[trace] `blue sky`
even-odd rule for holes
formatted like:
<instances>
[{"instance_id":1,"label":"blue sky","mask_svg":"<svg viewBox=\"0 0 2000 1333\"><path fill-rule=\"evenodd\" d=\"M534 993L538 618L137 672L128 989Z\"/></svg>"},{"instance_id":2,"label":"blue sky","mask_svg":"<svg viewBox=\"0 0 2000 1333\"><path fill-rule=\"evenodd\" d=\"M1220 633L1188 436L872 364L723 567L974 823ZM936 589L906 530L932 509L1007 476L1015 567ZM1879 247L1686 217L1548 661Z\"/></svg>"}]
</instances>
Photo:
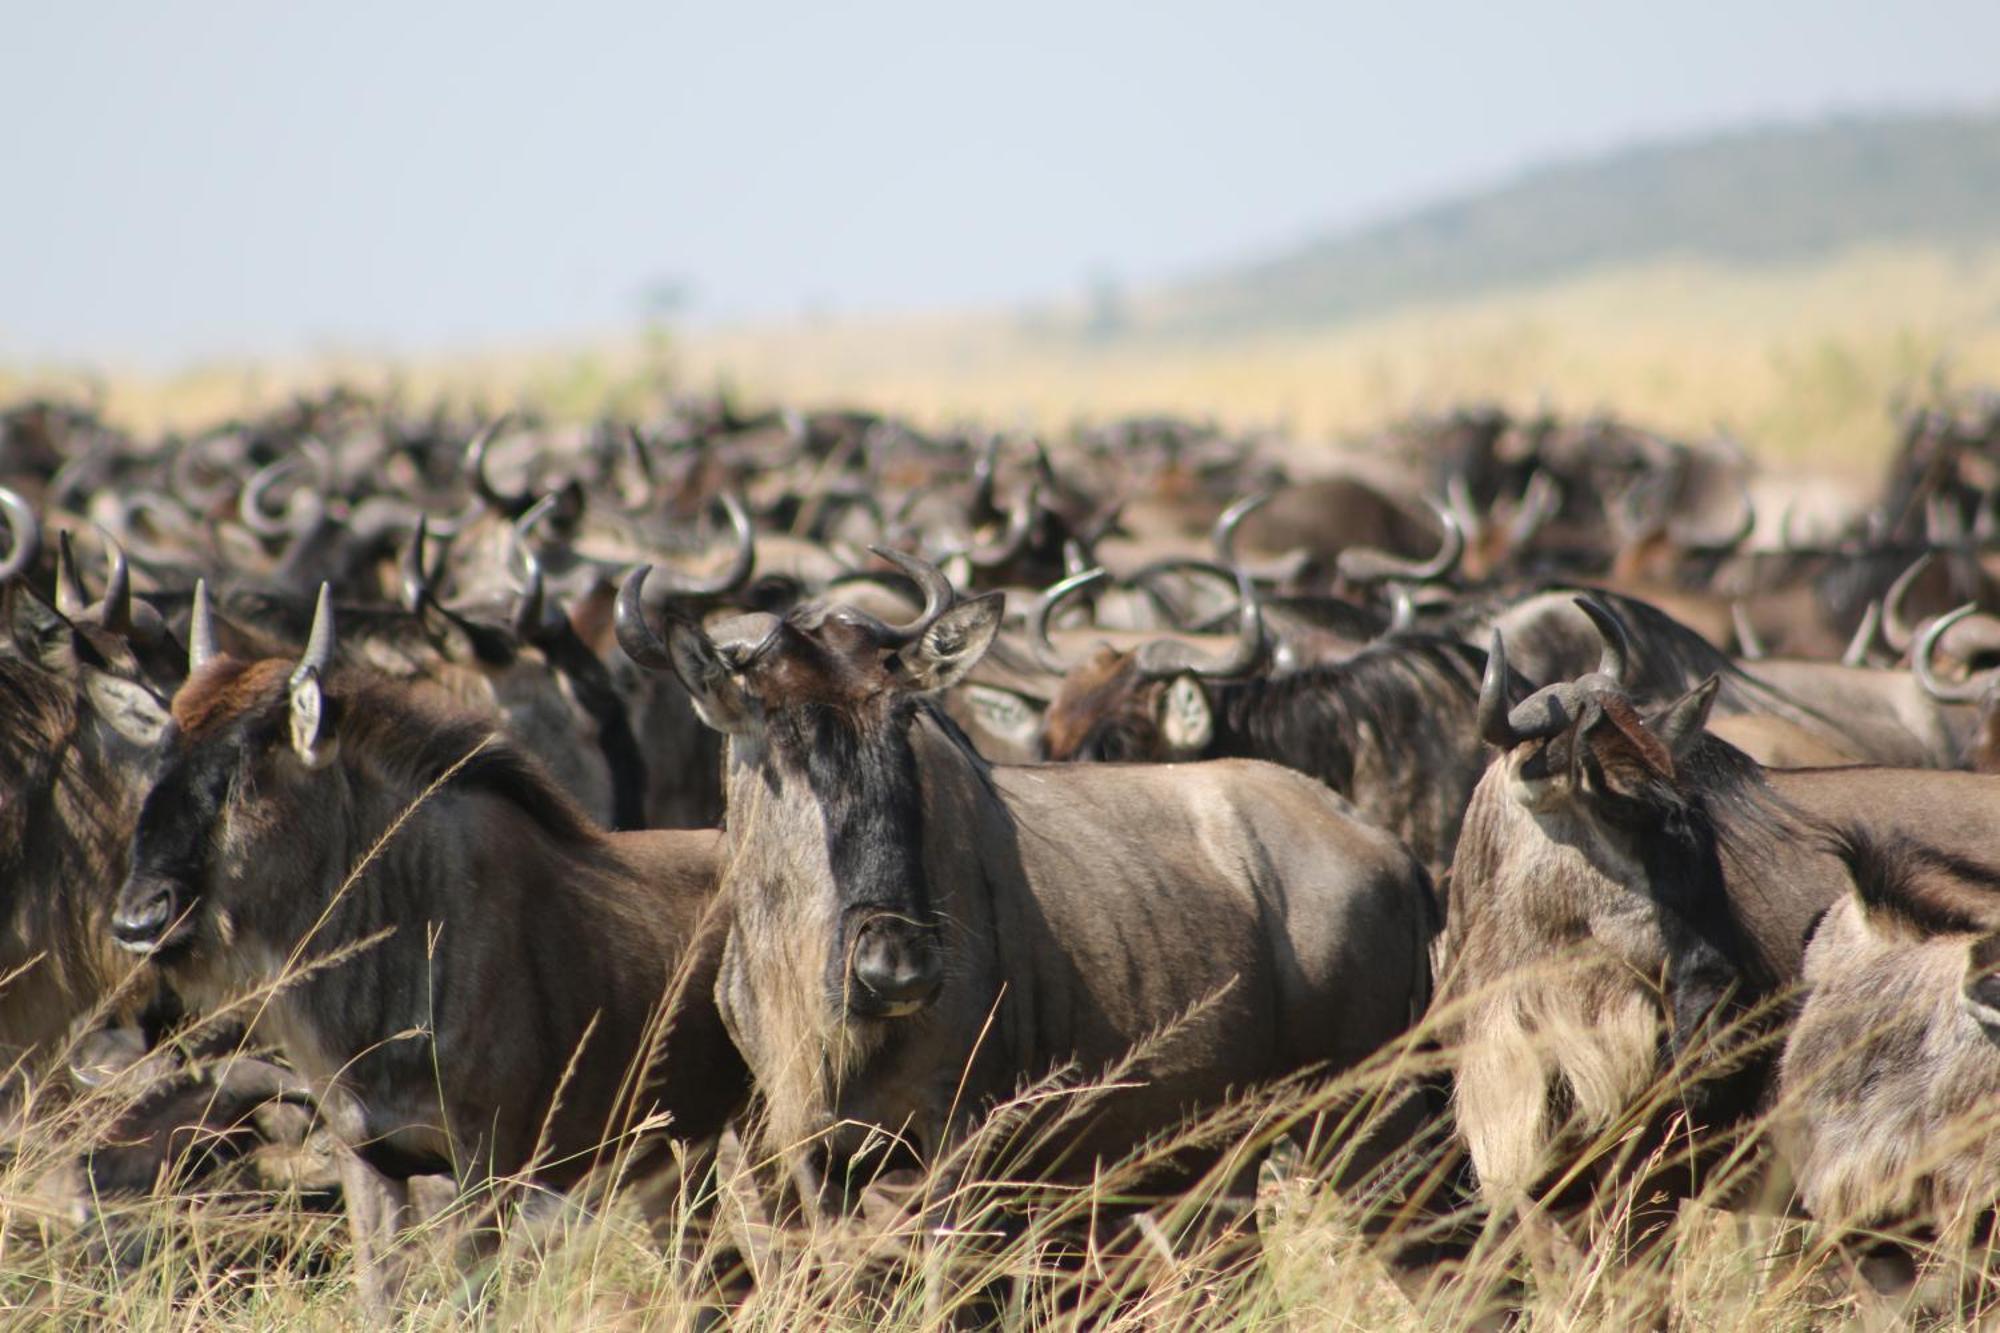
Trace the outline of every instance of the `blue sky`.
<instances>
[{"instance_id":1,"label":"blue sky","mask_svg":"<svg viewBox=\"0 0 2000 1333\"><path fill-rule=\"evenodd\" d=\"M282 354L329 344L408 352L615 329L636 324L645 291L666 279L687 282L700 320L1011 304L1075 290L1096 271L1139 283L1187 273L1497 178L1543 160L1693 131L1861 108L2000 106L2000 4L1774 0L1730 3L1134 4L925 4L353 3L93 2L13 8L0 58L0 361L64 359L170 365L213 355Z\"/></svg>"}]
</instances>

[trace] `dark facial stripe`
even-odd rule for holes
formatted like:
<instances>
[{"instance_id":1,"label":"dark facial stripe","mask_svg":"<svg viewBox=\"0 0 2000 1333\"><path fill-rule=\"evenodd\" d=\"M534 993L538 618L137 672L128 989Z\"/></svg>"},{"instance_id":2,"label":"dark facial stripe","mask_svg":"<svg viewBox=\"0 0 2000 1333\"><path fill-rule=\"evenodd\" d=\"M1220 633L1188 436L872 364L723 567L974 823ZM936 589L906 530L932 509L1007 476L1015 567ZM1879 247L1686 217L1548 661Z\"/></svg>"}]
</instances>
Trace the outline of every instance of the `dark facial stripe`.
<instances>
[{"instance_id":1,"label":"dark facial stripe","mask_svg":"<svg viewBox=\"0 0 2000 1333\"><path fill-rule=\"evenodd\" d=\"M134 835L131 862L131 877L170 881L184 888L191 899L200 889L206 870L211 833L221 816L232 776L238 767L241 743L232 733L193 745L175 744L151 791L146 796Z\"/></svg>"},{"instance_id":2,"label":"dark facial stripe","mask_svg":"<svg viewBox=\"0 0 2000 1333\"><path fill-rule=\"evenodd\" d=\"M809 708L796 713L784 749L792 752L823 815L840 926L827 960L829 990L837 995L845 989L847 959L858 929L871 918L884 913L924 927L931 924L931 907L922 861L923 821L915 762L904 732L906 718L894 715L878 726L861 723L832 708Z\"/></svg>"}]
</instances>

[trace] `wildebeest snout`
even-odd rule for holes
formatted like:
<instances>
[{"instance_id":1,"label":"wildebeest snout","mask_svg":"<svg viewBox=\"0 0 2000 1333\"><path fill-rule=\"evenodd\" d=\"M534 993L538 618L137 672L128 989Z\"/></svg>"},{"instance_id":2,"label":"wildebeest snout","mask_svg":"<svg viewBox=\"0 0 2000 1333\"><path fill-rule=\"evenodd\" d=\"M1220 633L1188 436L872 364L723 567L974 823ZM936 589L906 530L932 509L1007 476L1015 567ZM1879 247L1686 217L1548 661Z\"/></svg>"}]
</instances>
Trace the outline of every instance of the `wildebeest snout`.
<instances>
[{"instance_id":1,"label":"wildebeest snout","mask_svg":"<svg viewBox=\"0 0 2000 1333\"><path fill-rule=\"evenodd\" d=\"M167 941L181 915L181 896L175 883L171 880L155 876L134 876L121 888L110 925L116 942L125 949L140 953L151 953Z\"/></svg>"},{"instance_id":2,"label":"wildebeest snout","mask_svg":"<svg viewBox=\"0 0 2000 1333\"><path fill-rule=\"evenodd\" d=\"M932 930L900 917L876 914L859 925L850 954L853 985L848 988L848 1008L860 1016L880 1018L903 1017L918 1011L935 999L942 983L942 968Z\"/></svg>"}]
</instances>

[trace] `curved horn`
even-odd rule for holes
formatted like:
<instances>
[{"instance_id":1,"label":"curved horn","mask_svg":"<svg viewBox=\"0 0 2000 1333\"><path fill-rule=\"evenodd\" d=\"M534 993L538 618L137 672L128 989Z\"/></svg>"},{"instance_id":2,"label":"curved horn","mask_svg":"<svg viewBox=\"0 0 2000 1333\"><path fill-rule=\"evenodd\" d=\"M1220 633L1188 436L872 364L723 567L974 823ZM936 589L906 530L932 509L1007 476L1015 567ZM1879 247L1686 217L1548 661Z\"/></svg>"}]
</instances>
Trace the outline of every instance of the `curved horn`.
<instances>
[{"instance_id":1,"label":"curved horn","mask_svg":"<svg viewBox=\"0 0 2000 1333\"><path fill-rule=\"evenodd\" d=\"M238 1055L229 1059L212 1079L216 1094L238 1104L286 1100L317 1106L319 1100L310 1081L270 1061L248 1056Z\"/></svg>"},{"instance_id":2,"label":"curved horn","mask_svg":"<svg viewBox=\"0 0 2000 1333\"><path fill-rule=\"evenodd\" d=\"M176 449L168 465L168 490L175 498L196 511L212 510L228 501L234 483L230 474L234 464L240 461L243 441L236 434L192 438ZM201 457L204 452L216 451L220 447L236 456L211 466ZM211 485L202 486L195 475L196 470L207 466L220 478Z\"/></svg>"},{"instance_id":3,"label":"curved horn","mask_svg":"<svg viewBox=\"0 0 2000 1333\"><path fill-rule=\"evenodd\" d=\"M1916 633L1904 617L1903 606L1911 589L1932 562L1934 553L1927 551L1902 572L1890 586L1882 601L1882 634L1889 647L1900 655L1911 648Z\"/></svg>"},{"instance_id":4,"label":"curved horn","mask_svg":"<svg viewBox=\"0 0 2000 1333\"><path fill-rule=\"evenodd\" d=\"M1261 607L1257 599L1253 580L1247 574L1238 572L1239 597L1238 632L1230 653L1220 661L1205 661L1186 645L1172 640L1157 640L1143 644L1134 656L1135 667L1143 677L1156 678L1187 673L1214 679L1234 679L1250 675L1264 662L1267 642Z\"/></svg>"},{"instance_id":5,"label":"curved horn","mask_svg":"<svg viewBox=\"0 0 2000 1333\"><path fill-rule=\"evenodd\" d=\"M1753 534L1756 523L1756 512L1748 487L1739 487L1739 517L1735 527L1722 537L1711 541L1675 537L1689 551L1724 554L1735 550Z\"/></svg>"},{"instance_id":6,"label":"curved horn","mask_svg":"<svg viewBox=\"0 0 2000 1333\"><path fill-rule=\"evenodd\" d=\"M510 572L519 566L523 579L531 557L528 545L528 536L556 506L560 499L560 493L552 491L540 497L515 517L510 525L503 568Z\"/></svg>"},{"instance_id":7,"label":"curved horn","mask_svg":"<svg viewBox=\"0 0 2000 1333\"><path fill-rule=\"evenodd\" d=\"M1561 509L1562 497L1560 484L1546 468L1538 465L1533 470L1524 488L1515 514L1508 528L1508 550L1517 550L1531 542Z\"/></svg>"},{"instance_id":8,"label":"curved horn","mask_svg":"<svg viewBox=\"0 0 2000 1333\"><path fill-rule=\"evenodd\" d=\"M1758 634L1740 600L1731 600L1732 623L1742 657L1751 661L1761 660L1768 656L1768 650Z\"/></svg>"},{"instance_id":9,"label":"curved horn","mask_svg":"<svg viewBox=\"0 0 2000 1333\"><path fill-rule=\"evenodd\" d=\"M1373 548L1350 547L1340 552L1336 562L1337 571L1350 582L1365 584L1393 579L1426 582L1444 577L1456 568L1465 551L1465 534L1456 516L1449 507L1426 496L1425 501L1437 518L1442 529L1440 549L1424 562L1407 560Z\"/></svg>"},{"instance_id":10,"label":"curved horn","mask_svg":"<svg viewBox=\"0 0 2000 1333\"><path fill-rule=\"evenodd\" d=\"M238 512L241 522L255 534L265 537L279 537L295 535L311 526L324 511L324 501L318 498L309 517L292 518L293 503L288 499L285 517L274 517L265 504L265 497L272 487L311 462L301 454L293 454L261 467L243 487L238 498Z\"/></svg>"},{"instance_id":11,"label":"curved horn","mask_svg":"<svg viewBox=\"0 0 2000 1333\"><path fill-rule=\"evenodd\" d=\"M205 578L198 578L194 589L188 641L188 673L190 678L217 656L212 615Z\"/></svg>"},{"instance_id":12,"label":"curved horn","mask_svg":"<svg viewBox=\"0 0 2000 1333\"><path fill-rule=\"evenodd\" d=\"M401 604L410 614L418 614L431 599L430 579L425 557L428 534L428 517L420 515L410 541L405 550L399 565Z\"/></svg>"},{"instance_id":13,"label":"curved horn","mask_svg":"<svg viewBox=\"0 0 2000 1333\"><path fill-rule=\"evenodd\" d=\"M1097 567L1064 578L1040 593L1028 609L1026 627L1031 652L1042 669L1058 676L1066 675L1071 668L1048 637L1048 623L1055 610L1065 601L1086 587L1109 577L1105 569Z\"/></svg>"},{"instance_id":14,"label":"curved horn","mask_svg":"<svg viewBox=\"0 0 2000 1333\"><path fill-rule=\"evenodd\" d=\"M1582 714L1587 696L1580 683L1565 682L1541 689L1508 713L1508 728L1522 741L1539 739L1557 734L1574 724Z\"/></svg>"},{"instance_id":15,"label":"curved horn","mask_svg":"<svg viewBox=\"0 0 2000 1333\"><path fill-rule=\"evenodd\" d=\"M1458 519L1462 531L1469 533L1483 533L1484 523L1473 497L1467 477L1462 469L1453 471L1446 481L1445 492L1447 502Z\"/></svg>"},{"instance_id":16,"label":"curved horn","mask_svg":"<svg viewBox=\"0 0 2000 1333\"><path fill-rule=\"evenodd\" d=\"M314 617L302 657L291 675L291 682L296 685L309 674L324 677L331 662L335 636L330 584L323 581L319 590Z\"/></svg>"},{"instance_id":17,"label":"curved horn","mask_svg":"<svg viewBox=\"0 0 2000 1333\"><path fill-rule=\"evenodd\" d=\"M1881 631L1882 619L1881 604L1871 600L1866 606L1860 622L1852 638L1842 654L1841 661L1844 666L1857 667L1866 665L1867 657Z\"/></svg>"},{"instance_id":18,"label":"curved horn","mask_svg":"<svg viewBox=\"0 0 2000 1333\"><path fill-rule=\"evenodd\" d=\"M672 595L683 597L719 597L731 593L747 584L754 570L755 560L755 531L751 518L740 496L732 490L724 490L716 498L729 520L736 543L732 562L721 574L705 579L694 578L672 570L663 571Z\"/></svg>"},{"instance_id":19,"label":"curved horn","mask_svg":"<svg viewBox=\"0 0 2000 1333\"><path fill-rule=\"evenodd\" d=\"M88 594L84 588L74 555L71 534L67 529L58 532L55 575L55 602L57 610L66 617L73 620L84 613L89 605Z\"/></svg>"},{"instance_id":20,"label":"curved horn","mask_svg":"<svg viewBox=\"0 0 2000 1333\"><path fill-rule=\"evenodd\" d=\"M922 635L953 603L957 594L948 579L934 564L889 548L869 547L872 553L892 564L916 584L925 597L925 607L916 620L904 626L882 625L895 640L904 643L912 642Z\"/></svg>"},{"instance_id":21,"label":"curved horn","mask_svg":"<svg viewBox=\"0 0 2000 1333\"><path fill-rule=\"evenodd\" d=\"M1929 544L1935 547L1953 547L1962 544L1965 534L1963 513L1955 497L1935 488L1927 497L1925 505L1926 536Z\"/></svg>"},{"instance_id":22,"label":"curved horn","mask_svg":"<svg viewBox=\"0 0 2000 1333\"><path fill-rule=\"evenodd\" d=\"M40 525L33 508L22 496L10 488L0 487L0 512L4 512L11 540L7 555L0 563L0 583L10 582L30 568L38 557L41 544Z\"/></svg>"},{"instance_id":23,"label":"curved horn","mask_svg":"<svg viewBox=\"0 0 2000 1333\"><path fill-rule=\"evenodd\" d=\"M530 493L525 490L510 496L498 490L487 473L487 453L492 441L512 422L512 414L503 414L478 432L467 446L463 466L465 476L476 494L490 505L511 517L518 517L533 502Z\"/></svg>"},{"instance_id":24,"label":"curved horn","mask_svg":"<svg viewBox=\"0 0 2000 1333\"><path fill-rule=\"evenodd\" d=\"M1972 536L1974 544L1982 548L1991 547L2000 533L2000 515L1996 515L1996 500L2000 500L2000 485L1986 487L1982 492L1976 507Z\"/></svg>"},{"instance_id":25,"label":"curved horn","mask_svg":"<svg viewBox=\"0 0 2000 1333\"><path fill-rule=\"evenodd\" d=\"M974 488L969 511L975 524L984 516L995 512L993 501L1000 438L997 433L988 433L982 442L973 471Z\"/></svg>"},{"instance_id":26,"label":"curved horn","mask_svg":"<svg viewBox=\"0 0 2000 1333\"><path fill-rule=\"evenodd\" d=\"M1629 635L1619 616L1596 593L1584 593L1573 599L1595 625L1604 642L1597 673L1623 686L1631 654Z\"/></svg>"},{"instance_id":27,"label":"curved horn","mask_svg":"<svg viewBox=\"0 0 2000 1333\"><path fill-rule=\"evenodd\" d=\"M513 636L518 643L529 643L538 640L542 628L544 604L544 581L540 562L530 553L526 553L527 575L524 588L517 602L510 626Z\"/></svg>"},{"instance_id":28,"label":"curved horn","mask_svg":"<svg viewBox=\"0 0 2000 1333\"><path fill-rule=\"evenodd\" d=\"M1393 585L1390 592L1391 600L1391 617L1381 637L1387 637L1406 632L1414 626L1417 613L1414 597L1408 585L1400 582Z\"/></svg>"},{"instance_id":29,"label":"curved horn","mask_svg":"<svg viewBox=\"0 0 2000 1333\"><path fill-rule=\"evenodd\" d=\"M657 498L658 482L646 440L637 424L630 424L625 433L626 451L631 457L644 493L636 500L622 499L619 506L626 513L641 513L650 509Z\"/></svg>"},{"instance_id":30,"label":"curved horn","mask_svg":"<svg viewBox=\"0 0 2000 1333\"><path fill-rule=\"evenodd\" d=\"M1936 619L1925 630L1912 650L1912 669L1927 694L1941 702L1963 703L1979 701L1986 693L1985 673L1955 684L1943 682L1935 675L1933 661L1936 645L1947 630L1977 610L1977 603L1967 603Z\"/></svg>"},{"instance_id":31,"label":"curved horn","mask_svg":"<svg viewBox=\"0 0 2000 1333\"><path fill-rule=\"evenodd\" d=\"M673 671L671 656L666 645L647 621L643 601L643 589L652 565L640 565L631 570L623 581L615 603L614 616L615 637L622 651L636 663L652 670Z\"/></svg>"},{"instance_id":32,"label":"curved horn","mask_svg":"<svg viewBox=\"0 0 2000 1333\"><path fill-rule=\"evenodd\" d=\"M111 565L101 605L100 622L103 628L122 635L129 633L133 627L133 608L130 581L130 569L129 560L121 544L106 532L104 538L111 556Z\"/></svg>"},{"instance_id":33,"label":"curved horn","mask_svg":"<svg viewBox=\"0 0 2000 1333\"><path fill-rule=\"evenodd\" d=\"M1509 716L1509 698L1511 694L1511 679L1501 631L1496 627L1492 633L1477 708L1478 730L1482 740L1502 750L1510 749L1524 739L1514 731Z\"/></svg>"},{"instance_id":34,"label":"curved horn","mask_svg":"<svg viewBox=\"0 0 2000 1333\"><path fill-rule=\"evenodd\" d=\"M1216 521L1212 531L1212 543L1221 563L1233 568L1240 563L1235 553L1236 532L1242 521L1249 515L1270 502L1276 492L1264 491L1241 498L1225 509Z\"/></svg>"},{"instance_id":35,"label":"curved horn","mask_svg":"<svg viewBox=\"0 0 2000 1333\"><path fill-rule=\"evenodd\" d=\"M1039 482L1030 482L1023 497L1010 512L1006 531L992 545L968 547L963 553L975 567L994 568L1016 558L1026 546L1039 505Z\"/></svg>"}]
</instances>

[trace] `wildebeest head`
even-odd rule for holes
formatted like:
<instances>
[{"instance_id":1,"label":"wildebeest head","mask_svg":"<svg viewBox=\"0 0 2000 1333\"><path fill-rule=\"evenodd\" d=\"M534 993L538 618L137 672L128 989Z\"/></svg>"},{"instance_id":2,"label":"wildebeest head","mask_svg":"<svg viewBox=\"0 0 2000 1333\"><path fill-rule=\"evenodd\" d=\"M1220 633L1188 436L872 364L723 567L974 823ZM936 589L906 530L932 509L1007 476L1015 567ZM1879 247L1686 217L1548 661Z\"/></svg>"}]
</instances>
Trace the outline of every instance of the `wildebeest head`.
<instances>
[{"instance_id":1,"label":"wildebeest head","mask_svg":"<svg viewBox=\"0 0 2000 1333\"><path fill-rule=\"evenodd\" d=\"M1510 708L1510 675L1503 636L1494 632L1480 697L1479 722L1482 738L1503 752L1500 762L1511 798L1532 812L1545 813L1566 806L1610 826L1651 823L1660 810L1684 802L1675 764L1686 759L1701 736L1720 685L1712 675L1652 719L1643 719L1622 683L1631 651L1624 627L1613 612L1595 596L1576 598L1604 638L1599 668L1577 680L1547 686Z\"/></svg>"},{"instance_id":2,"label":"wildebeest head","mask_svg":"<svg viewBox=\"0 0 2000 1333\"><path fill-rule=\"evenodd\" d=\"M296 665L273 659L249 663L216 654L205 589L198 589L190 630L189 681L175 697L172 718L162 737L159 773L141 808L128 876L118 898L111 929L122 947L166 962L232 942L241 905L228 890L244 878L248 866L294 861L293 849L312 843L298 825L316 777L332 759L340 708L330 703L322 683L332 667L333 629L329 589L323 586L307 648Z\"/></svg>"},{"instance_id":3,"label":"wildebeest head","mask_svg":"<svg viewBox=\"0 0 2000 1333\"><path fill-rule=\"evenodd\" d=\"M1207 751L1216 733L1208 682L1241 678L1260 669L1268 654L1261 611L1246 578L1239 575L1238 634L1230 650L1211 658L1180 642L1162 639L1127 652L1105 647L1073 670L1063 663L1047 636L1048 616L1067 597L1105 576L1103 570L1090 570L1061 581L1039 598L1029 617L1030 639L1045 667L1064 678L1044 717L1044 747L1051 760L1081 759L1117 762L1165 762L1197 758Z\"/></svg>"},{"instance_id":4,"label":"wildebeest head","mask_svg":"<svg viewBox=\"0 0 2000 1333\"><path fill-rule=\"evenodd\" d=\"M675 671L705 723L729 737L729 824L740 849L752 841L745 828L776 820L787 827L785 863L748 872L738 859L733 873L757 879L795 949L807 950L832 1014L861 1019L899 1019L923 1010L937 995L945 974L939 924L922 856L923 798L908 734L927 697L959 681L986 650L999 626L1003 597L993 593L956 604L953 586L934 566L899 553L881 552L923 590L925 610L909 625L893 625L853 605L808 605L785 615L751 614L720 624L713 637L692 619L670 615L664 642L646 621L640 594L646 571L636 570L624 583L617 609L617 636L626 653L645 666ZM739 914L760 912L759 903L739 903ZM824 944L798 938L799 931L819 934Z\"/></svg>"},{"instance_id":5,"label":"wildebeest head","mask_svg":"<svg viewBox=\"0 0 2000 1333\"><path fill-rule=\"evenodd\" d=\"M1643 716L1622 683L1629 656L1622 626L1607 606L1590 596L1579 600L1604 637L1599 669L1537 691L1509 708L1509 669L1501 636L1493 639L1478 710L1481 736L1500 751L1471 797L1453 862L1445 992L1466 1002L1456 1089L1459 1118L1484 1188L1496 1199L1545 1180L1555 1139L1574 1132L1585 1142L1632 1104L1660 1072L1662 1018L1674 1052L1693 1051L1704 1033L1771 982L1770 969L1748 937L1728 892L1726 858L1753 821L1778 822L1750 759L1702 731L1718 685L1712 677L1651 716ZM1522 1090L1550 1088L1546 1104Z\"/></svg>"}]
</instances>

